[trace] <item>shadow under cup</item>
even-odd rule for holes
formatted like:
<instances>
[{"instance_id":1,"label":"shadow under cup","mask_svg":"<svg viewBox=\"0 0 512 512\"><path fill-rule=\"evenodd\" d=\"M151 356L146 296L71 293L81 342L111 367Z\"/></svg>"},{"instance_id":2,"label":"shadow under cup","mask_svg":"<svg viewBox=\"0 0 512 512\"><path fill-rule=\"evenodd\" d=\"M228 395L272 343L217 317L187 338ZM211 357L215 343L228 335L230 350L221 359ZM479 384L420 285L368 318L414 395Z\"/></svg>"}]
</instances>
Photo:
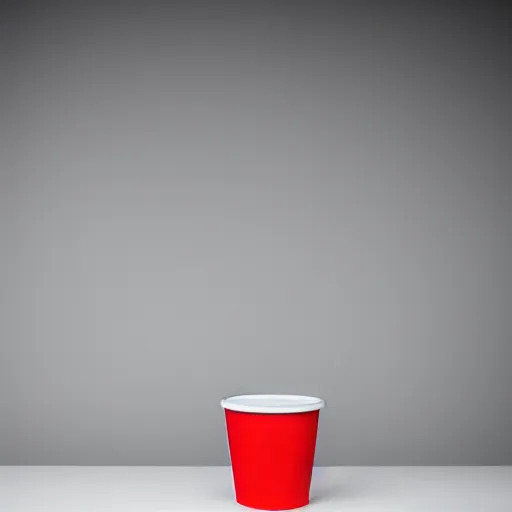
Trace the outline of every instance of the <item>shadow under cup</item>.
<instances>
[{"instance_id":1,"label":"shadow under cup","mask_svg":"<svg viewBox=\"0 0 512 512\"><path fill-rule=\"evenodd\" d=\"M325 406L325 402L319 398L291 395L243 395L222 400L221 404L225 411L227 432L236 498L238 503L247 507L263 510L287 510L301 507L308 504L318 428L319 410Z\"/></svg>"}]
</instances>

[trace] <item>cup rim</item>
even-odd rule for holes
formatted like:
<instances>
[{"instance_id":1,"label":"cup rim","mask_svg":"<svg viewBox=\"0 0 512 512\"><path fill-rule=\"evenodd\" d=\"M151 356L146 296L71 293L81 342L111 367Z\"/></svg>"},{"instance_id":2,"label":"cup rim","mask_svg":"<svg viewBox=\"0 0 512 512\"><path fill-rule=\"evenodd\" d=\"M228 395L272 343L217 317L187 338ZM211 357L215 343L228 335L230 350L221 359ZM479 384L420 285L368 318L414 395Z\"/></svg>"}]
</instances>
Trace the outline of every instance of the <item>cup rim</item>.
<instances>
[{"instance_id":1,"label":"cup rim","mask_svg":"<svg viewBox=\"0 0 512 512\"><path fill-rule=\"evenodd\" d=\"M279 414L307 412L316 411L326 406L325 401L321 398L309 396L284 394L247 394L228 397L221 400L220 404L222 408L233 411L242 412L272 414Z\"/></svg>"}]
</instances>

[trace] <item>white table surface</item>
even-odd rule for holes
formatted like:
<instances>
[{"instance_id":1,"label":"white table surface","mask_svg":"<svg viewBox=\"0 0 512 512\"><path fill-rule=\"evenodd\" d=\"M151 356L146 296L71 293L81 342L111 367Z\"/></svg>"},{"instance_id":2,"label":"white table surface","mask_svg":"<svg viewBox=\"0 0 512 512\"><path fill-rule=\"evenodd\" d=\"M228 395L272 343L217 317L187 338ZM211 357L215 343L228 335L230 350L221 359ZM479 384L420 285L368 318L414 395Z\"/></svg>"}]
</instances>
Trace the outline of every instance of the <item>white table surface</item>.
<instances>
[{"instance_id":1,"label":"white table surface","mask_svg":"<svg viewBox=\"0 0 512 512\"><path fill-rule=\"evenodd\" d=\"M0 512L105 512L234 511L251 510L234 503L231 472L229 467L142 467L0 466ZM302 510L349 512L400 512L404 511L427 512L512 512L512 467L497 466L493 467L337 467L315 468L311 492L311 504Z\"/></svg>"}]
</instances>

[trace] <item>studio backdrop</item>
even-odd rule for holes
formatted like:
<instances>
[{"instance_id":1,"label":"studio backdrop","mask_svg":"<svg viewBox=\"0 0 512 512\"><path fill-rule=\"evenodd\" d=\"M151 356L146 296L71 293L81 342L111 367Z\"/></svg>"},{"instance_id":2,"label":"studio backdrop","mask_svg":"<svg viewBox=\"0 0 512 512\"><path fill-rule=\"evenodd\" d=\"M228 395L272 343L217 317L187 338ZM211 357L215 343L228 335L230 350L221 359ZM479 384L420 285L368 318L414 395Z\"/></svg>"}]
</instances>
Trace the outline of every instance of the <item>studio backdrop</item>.
<instances>
[{"instance_id":1,"label":"studio backdrop","mask_svg":"<svg viewBox=\"0 0 512 512\"><path fill-rule=\"evenodd\" d=\"M457 2L367 5L363 2L208 2L124 2L43 2L6 9L1 19L0 166L0 464L229 465L221 398L242 393L287 393L320 396L328 402L320 418L317 465L512 464L511 221L511 75L507 12L490 2L459 8Z\"/></svg>"}]
</instances>

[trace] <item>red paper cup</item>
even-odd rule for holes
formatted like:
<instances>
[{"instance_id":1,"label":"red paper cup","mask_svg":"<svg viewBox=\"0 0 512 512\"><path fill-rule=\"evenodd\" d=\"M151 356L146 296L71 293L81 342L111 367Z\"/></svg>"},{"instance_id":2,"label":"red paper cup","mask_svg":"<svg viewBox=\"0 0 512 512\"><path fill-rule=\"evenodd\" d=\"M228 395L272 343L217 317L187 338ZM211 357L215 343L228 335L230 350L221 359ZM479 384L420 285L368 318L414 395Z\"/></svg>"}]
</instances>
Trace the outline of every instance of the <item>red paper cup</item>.
<instances>
[{"instance_id":1,"label":"red paper cup","mask_svg":"<svg viewBox=\"0 0 512 512\"><path fill-rule=\"evenodd\" d=\"M228 440L236 498L238 503L247 507L262 510L288 510L308 505L311 480L316 444L319 410L326 405L320 398L290 395L245 395L225 399L220 402L225 411Z\"/></svg>"}]
</instances>

